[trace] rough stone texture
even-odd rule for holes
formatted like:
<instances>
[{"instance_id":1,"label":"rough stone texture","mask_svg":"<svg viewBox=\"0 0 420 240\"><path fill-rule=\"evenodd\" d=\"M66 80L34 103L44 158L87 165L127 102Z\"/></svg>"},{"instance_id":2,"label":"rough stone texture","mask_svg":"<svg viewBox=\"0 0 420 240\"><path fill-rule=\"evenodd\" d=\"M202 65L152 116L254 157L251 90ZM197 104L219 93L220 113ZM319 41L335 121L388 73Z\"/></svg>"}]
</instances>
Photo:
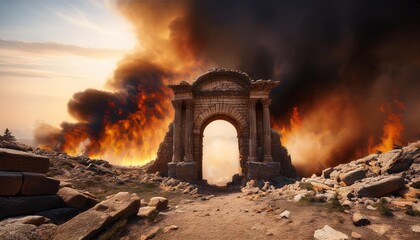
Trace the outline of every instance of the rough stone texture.
<instances>
[{"instance_id":1,"label":"rough stone texture","mask_svg":"<svg viewBox=\"0 0 420 240\"><path fill-rule=\"evenodd\" d=\"M59 180L58 180L51 178L46 177L44 174L37 173L23 172L23 179L24 179L22 187L20 193L20 195L49 195L56 194L59 189L59 184L60 184Z\"/></svg>"},{"instance_id":2,"label":"rough stone texture","mask_svg":"<svg viewBox=\"0 0 420 240\"><path fill-rule=\"evenodd\" d=\"M154 206L148 206L146 207L141 207L138 212L137 215L142 218L153 219L157 216L158 212Z\"/></svg>"},{"instance_id":3,"label":"rough stone texture","mask_svg":"<svg viewBox=\"0 0 420 240\"><path fill-rule=\"evenodd\" d=\"M63 199L64 203L69 207L85 210L90 208L94 206L98 203L98 200L89 195L86 194L75 189L67 187L62 187L64 188L60 188L57 194L59 196Z\"/></svg>"},{"instance_id":4,"label":"rough stone texture","mask_svg":"<svg viewBox=\"0 0 420 240\"><path fill-rule=\"evenodd\" d=\"M326 225L321 229L316 230L314 234L314 238L318 240L345 240L349 239L347 235L341 232L334 229L327 225Z\"/></svg>"},{"instance_id":5,"label":"rough stone texture","mask_svg":"<svg viewBox=\"0 0 420 240\"><path fill-rule=\"evenodd\" d=\"M394 173L398 173L406 170L409 169L415 159L420 156L420 149L416 149L408 148L402 150L404 151L401 154L394 158L392 158L385 163L381 170L382 172L386 172L391 174Z\"/></svg>"},{"instance_id":6,"label":"rough stone texture","mask_svg":"<svg viewBox=\"0 0 420 240\"><path fill-rule=\"evenodd\" d=\"M169 202L167 198L161 197L152 197L149 202L148 205L148 206L152 206L156 207L156 210L160 211L164 210L168 208L168 202Z\"/></svg>"},{"instance_id":7,"label":"rough stone texture","mask_svg":"<svg viewBox=\"0 0 420 240\"><path fill-rule=\"evenodd\" d=\"M269 102L269 92L277 83L270 80L262 80L254 81L246 73L225 69L214 69L198 77L192 85L184 81L177 85L170 85L175 95L173 103L175 110L175 118L159 148L156 160L149 165L147 169L148 173L160 172L164 176L170 176L187 181L202 180L202 144L204 128L214 120L222 119L232 123L237 130L241 173L253 177L265 179L276 177L282 175L290 177L296 177L296 173L286 149L281 144L279 134L270 127L270 122L266 120L269 113L267 109ZM248 161L259 162L264 161L268 162L272 161L278 164L266 165L259 169L259 175L249 174ZM253 112L256 123L251 131L249 121L251 112ZM248 159L251 153L250 148L255 150L260 149L260 155ZM194 170L192 165L184 165L179 162L192 162L196 164Z\"/></svg>"},{"instance_id":8,"label":"rough stone texture","mask_svg":"<svg viewBox=\"0 0 420 240\"><path fill-rule=\"evenodd\" d=\"M355 181L360 180L366 177L366 171L363 169L355 169L357 170L353 170L346 173L341 174L340 177L341 181L345 183L347 186L352 185Z\"/></svg>"},{"instance_id":9,"label":"rough stone texture","mask_svg":"<svg viewBox=\"0 0 420 240\"><path fill-rule=\"evenodd\" d=\"M248 178L250 179L263 180L271 180L278 176L280 171L280 163L278 162L248 162Z\"/></svg>"},{"instance_id":10,"label":"rough stone texture","mask_svg":"<svg viewBox=\"0 0 420 240\"><path fill-rule=\"evenodd\" d=\"M42 216L47 218L51 220L51 222L58 225L62 224L66 222L80 213L80 210L75 208L56 208L48 210L42 211L41 211L33 213L33 215Z\"/></svg>"},{"instance_id":11,"label":"rough stone texture","mask_svg":"<svg viewBox=\"0 0 420 240\"><path fill-rule=\"evenodd\" d=\"M47 196L35 196L13 197L0 197L0 219L7 217L13 216L24 215L29 214L34 212L57 208L62 206L62 199L57 196L53 195Z\"/></svg>"},{"instance_id":12,"label":"rough stone texture","mask_svg":"<svg viewBox=\"0 0 420 240\"><path fill-rule=\"evenodd\" d=\"M353 223L356 226L365 226L370 224L370 222L368 218L366 216L359 212L355 212L352 217Z\"/></svg>"},{"instance_id":13,"label":"rough stone texture","mask_svg":"<svg viewBox=\"0 0 420 240\"><path fill-rule=\"evenodd\" d=\"M57 234L54 239L58 240L65 239L71 240L74 239L91 239L96 236L108 226L122 219L124 219L136 214L138 212L140 205L140 199L136 194L132 194L125 192L120 192L101 202L94 207L78 215L67 222L59 226L57 230Z\"/></svg>"},{"instance_id":14,"label":"rough stone texture","mask_svg":"<svg viewBox=\"0 0 420 240\"><path fill-rule=\"evenodd\" d=\"M22 186L22 174L18 172L14 172L0 171L0 196L11 196L16 195L19 193Z\"/></svg>"},{"instance_id":15,"label":"rough stone texture","mask_svg":"<svg viewBox=\"0 0 420 240\"><path fill-rule=\"evenodd\" d=\"M49 159L45 157L34 154L16 150L0 148L0 171L9 171L24 172L28 172L47 173L49 169Z\"/></svg>"},{"instance_id":16,"label":"rough stone texture","mask_svg":"<svg viewBox=\"0 0 420 240\"><path fill-rule=\"evenodd\" d=\"M150 173L160 172L163 176L168 176L168 163L172 161L173 149L173 123L171 122L168 127L168 130L165 136L163 141L160 144L158 149L157 156L156 160L151 163L147 168L147 172Z\"/></svg>"},{"instance_id":17,"label":"rough stone texture","mask_svg":"<svg viewBox=\"0 0 420 240\"><path fill-rule=\"evenodd\" d=\"M357 190L356 188L356 194L360 197L381 197L387 194L397 191L402 188L404 187L404 181L403 177L399 176L390 176L382 179L380 178L374 178L370 179L370 183L366 184L362 184Z\"/></svg>"},{"instance_id":18,"label":"rough stone texture","mask_svg":"<svg viewBox=\"0 0 420 240\"><path fill-rule=\"evenodd\" d=\"M401 149L396 149L380 154L377 159L381 164L381 172L382 174L386 172L388 172L387 171L392 163L401 155L402 151Z\"/></svg>"}]
</instances>

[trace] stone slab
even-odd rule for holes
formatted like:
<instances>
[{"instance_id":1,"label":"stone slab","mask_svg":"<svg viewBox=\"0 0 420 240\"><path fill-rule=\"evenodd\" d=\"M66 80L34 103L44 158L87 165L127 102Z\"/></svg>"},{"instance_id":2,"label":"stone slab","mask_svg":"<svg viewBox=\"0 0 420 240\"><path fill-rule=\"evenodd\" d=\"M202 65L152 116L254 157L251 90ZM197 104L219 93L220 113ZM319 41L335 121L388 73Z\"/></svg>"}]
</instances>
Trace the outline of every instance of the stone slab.
<instances>
[{"instance_id":1,"label":"stone slab","mask_svg":"<svg viewBox=\"0 0 420 240\"><path fill-rule=\"evenodd\" d=\"M38 155L21 151L15 150L10 149L0 148L0 171L7 171L26 172L47 173L49 169L49 159L45 157Z\"/></svg>"},{"instance_id":2,"label":"stone slab","mask_svg":"<svg viewBox=\"0 0 420 240\"><path fill-rule=\"evenodd\" d=\"M48 195L46 196L27 196L5 197L0 197L0 219L13 216L26 215L34 212L57 208L62 206L62 200L58 196L52 195Z\"/></svg>"},{"instance_id":3,"label":"stone slab","mask_svg":"<svg viewBox=\"0 0 420 240\"><path fill-rule=\"evenodd\" d=\"M99 203L94 207L78 215L67 222L59 226L57 230L57 233L54 239L59 240L65 239L68 240L75 240L92 239L96 236L108 226L119 220L124 219L136 214L140 207L140 199L136 194L132 194L125 192L120 192Z\"/></svg>"},{"instance_id":4,"label":"stone slab","mask_svg":"<svg viewBox=\"0 0 420 240\"><path fill-rule=\"evenodd\" d=\"M59 187L60 181L52 178L46 177L44 174L27 172L23 172L23 184L20 193L20 195L49 195L56 194L59 189Z\"/></svg>"},{"instance_id":5,"label":"stone slab","mask_svg":"<svg viewBox=\"0 0 420 240\"><path fill-rule=\"evenodd\" d=\"M64 188L60 188L57 194L62 198L67 206L79 209L84 210L88 209L94 206L98 203L98 200L89 195L72 188L68 187L62 187Z\"/></svg>"},{"instance_id":6,"label":"stone slab","mask_svg":"<svg viewBox=\"0 0 420 240\"><path fill-rule=\"evenodd\" d=\"M18 194L19 193L22 186L22 174L18 172L14 172L0 171L0 196L13 196Z\"/></svg>"}]
</instances>

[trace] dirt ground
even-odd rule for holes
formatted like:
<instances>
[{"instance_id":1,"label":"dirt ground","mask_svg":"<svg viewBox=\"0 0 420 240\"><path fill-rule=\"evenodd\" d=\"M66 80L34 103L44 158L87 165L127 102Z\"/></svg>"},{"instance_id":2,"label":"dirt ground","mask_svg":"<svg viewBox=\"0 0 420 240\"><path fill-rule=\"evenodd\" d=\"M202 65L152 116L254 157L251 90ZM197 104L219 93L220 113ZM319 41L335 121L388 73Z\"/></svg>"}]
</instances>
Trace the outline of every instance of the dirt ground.
<instances>
[{"instance_id":1,"label":"dirt ground","mask_svg":"<svg viewBox=\"0 0 420 240\"><path fill-rule=\"evenodd\" d=\"M408 216L403 212L394 212L394 217L387 217L380 215L378 211L368 210L361 205L360 209L371 221L371 226L357 227L352 224L352 212L347 213L334 210L327 204L323 203L295 202L277 199L273 196L266 196L256 200L248 200L241 192L218 192L212 191L205 194L212 194L216 196L205 201L186 195L178 197L173 202L170 198L170 208L166 211L161 213L153 222L136 218L131 220L119 237L125 239L138 239L142 235L157 227L164 228L175 224L179 229L166 232L160 231L154 239L165 239L169 240L178 239L278 239L313 239L314 230L323 228L326 224L344 233L350 237L353 231L361 234L362 239L385 239L406 240L420 239L420 234L414 232L410 229L412 225L420 224L420 218ZM289 219L278 217L285 209L291 212Z\"/></svg>"}]
</instances>

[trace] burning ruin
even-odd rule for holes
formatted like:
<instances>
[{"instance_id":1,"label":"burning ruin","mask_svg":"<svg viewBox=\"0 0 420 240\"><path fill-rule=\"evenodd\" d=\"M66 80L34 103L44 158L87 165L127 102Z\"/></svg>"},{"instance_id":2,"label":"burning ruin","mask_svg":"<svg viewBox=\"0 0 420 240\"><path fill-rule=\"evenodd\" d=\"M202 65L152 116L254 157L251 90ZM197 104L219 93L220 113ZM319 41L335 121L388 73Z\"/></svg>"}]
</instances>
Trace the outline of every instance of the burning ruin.
<instances>
[{"instance_id":1,"label":"burning ruin","mask_svg":"<svg viewBox=\"0 0 420 240\"><path fill-rule=\"evenodd\" d=\"M251 78L281 80L281 84L270 91L272 102L270 109L272 126L282 134L282 142L287 148L300 176L319 172L326 167L344 163L370 152L383 151L420 138L420 102L418 95L419 84L420 54L420 28L419 9L403 3L354 3L331 1L320 3L273 1L247 1L239 5L232 1L226 1L216 4L212 1L117 1L116 8L134 25L139 42L138 48L120 62L107 84L109 91L89 89L75 94L68 104L69 113L75 118L75 123L64 122L58 129L43 124L34 135L41 147L106 159L115 164L124 165L142 165L155 158L158 147L175 113L171 105L172 92L166 86L190 79L213 66L237 69L248 73Z\"/></svg>"}]
</instances>

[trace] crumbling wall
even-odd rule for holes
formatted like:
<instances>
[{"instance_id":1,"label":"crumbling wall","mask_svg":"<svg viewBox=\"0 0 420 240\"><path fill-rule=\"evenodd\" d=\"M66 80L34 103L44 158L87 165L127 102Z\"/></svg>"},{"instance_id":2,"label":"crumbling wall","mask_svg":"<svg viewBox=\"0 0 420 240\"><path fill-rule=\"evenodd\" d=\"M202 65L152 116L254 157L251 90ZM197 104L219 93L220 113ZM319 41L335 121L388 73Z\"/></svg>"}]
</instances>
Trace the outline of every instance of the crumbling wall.
<instances>
[{"instance_id":1,"label":"crumbling wall","mask_svg":"<svg viewBox=\"0 0 420 240\"><path fill-rule=\"evenodd\" d=\"M168 127L168 130L163 140L159 146L156 159L149 164L146 171L149 173L154 173L158 171L164 176L168 176L168 163L172 161L173 151L173 122L171 122Z\"/></svg>"},{"instance_id":2,"label":"crumbling wall","mask_svg":"<svg viewBox=\"0 0 420 240\"><path fill-rule=\"evenodd\" d=\"M297 178L296 170L295 169L291 162L291 158L287 150L284 146L281 145L280 136L278 132L273 129L272 130L271 134L272 148L272 153L273 161L278 162L280 162L281 166L280 167L280 171L279 175L288 177L293 178Z\"/></svg>"}]
</instances>

